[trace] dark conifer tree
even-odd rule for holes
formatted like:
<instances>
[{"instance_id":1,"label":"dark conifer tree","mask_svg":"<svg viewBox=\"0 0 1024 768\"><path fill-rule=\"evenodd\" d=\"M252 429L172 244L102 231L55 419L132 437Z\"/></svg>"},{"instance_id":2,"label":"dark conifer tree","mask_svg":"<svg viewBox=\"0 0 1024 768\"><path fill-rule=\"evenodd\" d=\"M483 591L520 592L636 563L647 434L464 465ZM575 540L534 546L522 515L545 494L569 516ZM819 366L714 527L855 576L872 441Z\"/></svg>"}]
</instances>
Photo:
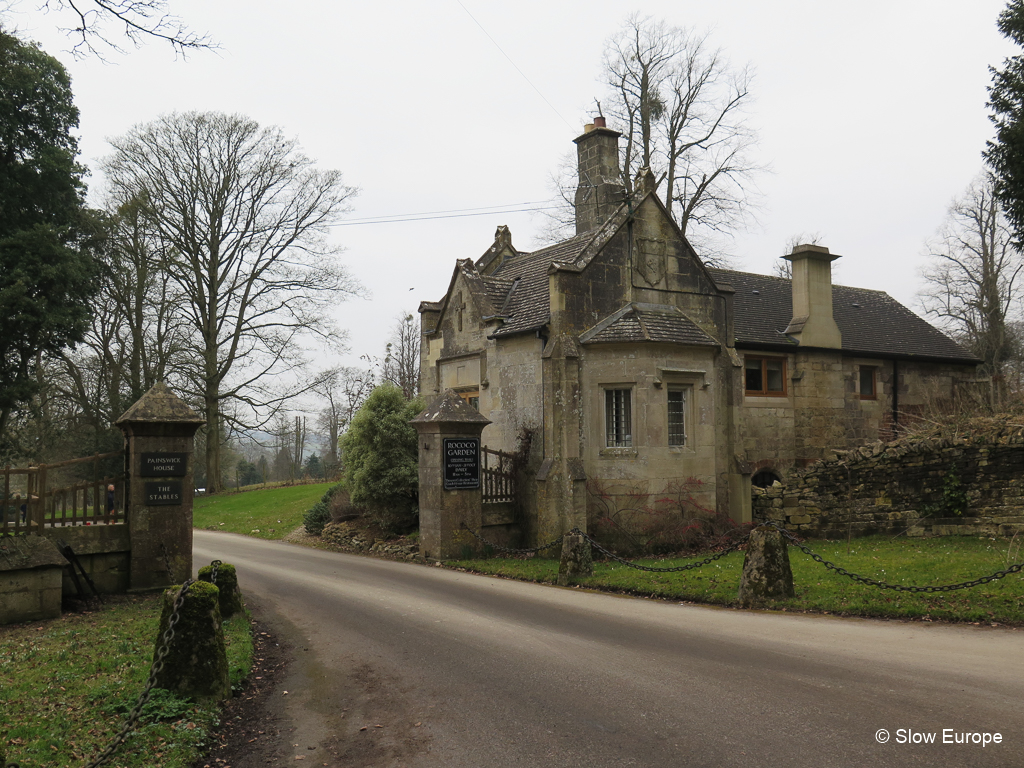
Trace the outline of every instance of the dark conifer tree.
<instances>
[{"instance_id":1,"label":"dark conifer tree","mask_svg":"<svg viewBox=\"0 0 1024 768\"><path fill-rule=\"evenodd\" d=\"M27 406L40 388L36 367L42 359L82 340L90 315L89 300L96 290L97 265L91 254L99 229L98 221L84 208L84 167L77 162L77 143L72 133L78 124L78 112L72 101L70 79L62 65L40 49L0 30L0 330L0 454L3 450L4 434L11 415Z\"/></svg>"},{"instance_id":2,"label":"dark conifer tree","mask_svg":"<svg viewBox=\"0 0 1024 768\"><path fill-rule=\"evenodd\" d=\"M1012 229L1015 243L1019 248L1024 242L1024 55L1019 54L1005 59L1002 69L992 68L993 82L989 89L989 106L992 111L991 118L996 127L995 139L987 143L985 158L994 175L996 192ZM1010 0L1000 15L997 24L1001 33L1024 49L1024 0Z\"/></svg>"}]
</instances>

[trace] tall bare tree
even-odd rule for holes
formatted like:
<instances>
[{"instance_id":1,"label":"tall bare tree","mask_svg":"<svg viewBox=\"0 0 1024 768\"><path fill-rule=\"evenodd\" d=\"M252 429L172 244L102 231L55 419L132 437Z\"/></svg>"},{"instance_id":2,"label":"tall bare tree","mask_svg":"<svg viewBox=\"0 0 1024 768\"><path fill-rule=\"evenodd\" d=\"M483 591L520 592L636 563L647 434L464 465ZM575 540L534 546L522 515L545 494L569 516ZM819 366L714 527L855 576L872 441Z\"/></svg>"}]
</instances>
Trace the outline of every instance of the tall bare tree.
<instances>
[{"instance_id":1,"label":"tall bare tree","mask_svg":"<svg viewBox=\"0 0 1024 768\"><path fill-rule=\"evenodd\" d=\"M705 260L722 262L721 237L742 226L757 205L753 177L762 169L750 156L756 138L744 113L750 98L751 72L746 68L732 69L721 51L712 47L705 35L636 14L629 16L620 30L606 42L602 76L609 90L598 109L608 118L608 125L624 133L620 144L622 181L627 191L632 192L635 177L642 168L650 166L659 181L659 194L674 219ZM564 162L555 180L560 199L571 202L576 180ZM570 217L556 212L554 233L565 234Z\"/></svg>"},{"instance_id":2,"label":"tall bare tree","mask_svg":"<svg viewBox=\"0 0 1024 768\"><path fill-rule=\"evenodd\" d=\"M998 380L1004 365L1016 352L1014 335L1011 330L1013 322L1020 319L1020 301L1022 297L1021 273L1024 268L1024 257L1012 241L1012 233L995 194L993 180L989 175L982 175L971 184L966 191L951 204L945 224L928 245L929 263L923 272L927 286L921 296L927 313L936 317L950 333L961 340L983 361L986 372Z\"/></svg>"},{"instance_id":3,"label":"tall bare tree","mask_svg":"<svg viewBox=\"0 0 1024 768\"><path fill-rule=\"evenodd\" d=\"M305 416L295 416L293 463L292 474L292 480L301 477L304 458L305 445L307 434L307 421Z\"/></svg>"},{"instance_id":4,"label":"tall bare tree","mask_svg":"<svg viewBox=\"0 0 1024 768\"><path fill-rule=\"evenodd\" d=\"M91 325L82 344L75 350L62 353L63 375L56 380L62 395L76 404L89 421L101 432L109 428L122 412L160 380L179 387L190 378L194 379L197 361L194 355L188 354L190 334L178 307L181 303L180 289L171 279L165 267L160 243L149 228L141 204L131 200L108 219L106 245L102 257L100 290L96 298Z\"/></svg>"},{"instance_id":5,"label":"tall bare tree","mask_svg":"<svg viewBox=\"0 0 1024 768\"><path fill-rule=\"evenodd\" d=\"M226 435L225 422L243 429L261 425L287 399L309 389L317 380L300 373L304 364L303 342L315 338L321 343L338 343L342 338L325 313L328 307L361 291L337 261L337 249L326 241L327 228L347 210L355 189L344 185L339 171L319 170L278 127L260 127L255 121L238 115L192 112L167 115L111 141L115 152L102 163L115 201L142 200L146 217L165 246L167 272L185 297L184 312L202 368L194 385L204 404L208 435ZM206 440L207 490L215 492L220 484L220 439Z\"/></svg>"}]
</instances>

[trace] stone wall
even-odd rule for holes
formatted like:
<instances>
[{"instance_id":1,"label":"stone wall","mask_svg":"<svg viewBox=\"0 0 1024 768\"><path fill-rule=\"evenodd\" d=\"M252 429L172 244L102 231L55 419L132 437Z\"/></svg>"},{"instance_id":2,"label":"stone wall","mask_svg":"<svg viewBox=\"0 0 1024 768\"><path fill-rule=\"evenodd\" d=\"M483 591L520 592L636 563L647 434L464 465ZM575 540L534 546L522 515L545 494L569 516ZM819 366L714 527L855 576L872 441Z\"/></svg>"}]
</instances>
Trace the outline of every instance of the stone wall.
<instances>
[{"instance_id":1,"label":"stone wall","mask_svg":"<svg viewBox=\"0 0 1024 768\"><path fill-rule=\"evenodd\" d=\"M989 420L960 435L939 435L870 445L846 452L837 452L833 458L790 473L785 485L754 491L753 507L755 518L774 520L801 534L823 537L905 532L909 535L1011 535L1024 530L1024 425Z\"/></svg>"},{"instance_id":2,"label":"stone wall","mask_svg":"<svg viewBox=\"0 0 1024 768\"><path fill-rule=\"evenodd\" d=\"M8 536L0 540L0 619L0 625L59 617L61 610L61 575L65 560L52 543L41 537L33 536Z\"/></svg>"},{"instance_id":3,"label":"stone wall","mask_svg":"<svg viewBox=\"0 0 1024 768\"><path fill-rule=\"evenodd\" d=\"M735 397L741 404L737 421L737 452L755 472L767 468L785 479L794 471L829 457L835 449L852 449L892 438L895 385L897 416L902 428L917 414L955 402L975 375L973 366L887 360L849 356L838 351L802 350L784 354L743 350L743 356L785 358L787 379L786 396L754 396L743 394L741 381ZM876 397L862 398L858 391L858 377L862 366L875 370Z\"/></svg>"},{"instance_id":4,"label":"stone wall","mask_svg":"<svg viewBox=\"0 0 1024 768\"><path fill-rule=\"evenodd\" d=\"M101 594L123 594L129 590L131 544L128 526L123 524L107 525L60 527L44 529L42 536L55 542L62 541L69 545ZM69 562L63 574L63 590L65 595L76 595L76 590L71 574Z\"/></svg>"}]
</instances>

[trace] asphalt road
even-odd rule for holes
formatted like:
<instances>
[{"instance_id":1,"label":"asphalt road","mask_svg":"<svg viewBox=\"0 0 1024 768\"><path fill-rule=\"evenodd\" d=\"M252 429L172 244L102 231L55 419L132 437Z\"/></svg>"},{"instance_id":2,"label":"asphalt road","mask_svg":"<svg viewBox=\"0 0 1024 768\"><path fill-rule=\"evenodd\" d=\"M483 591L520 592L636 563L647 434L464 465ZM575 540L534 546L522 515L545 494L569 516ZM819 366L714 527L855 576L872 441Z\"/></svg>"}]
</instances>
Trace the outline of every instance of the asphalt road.
<instances>
[{"instance_id":1,"label":"asphalt road","mask_svg":"<svg viewBox=\"0 0 1024 768\"><path fill-rule=\"evenodd\" d=\"M516 582L197 530L194 545L196 565L218 558L235 565L242 590L272 614L297 656L280 696L282 717L291 720L290 759L325 766L563 767L834 766L1024 766L1024 631L733 611L596 594ZM1001 743L955 743L966 732L968 740L1000 737ZM887 729L889 742L878 743L878 730Z\"/></svg>"}]
</instances>

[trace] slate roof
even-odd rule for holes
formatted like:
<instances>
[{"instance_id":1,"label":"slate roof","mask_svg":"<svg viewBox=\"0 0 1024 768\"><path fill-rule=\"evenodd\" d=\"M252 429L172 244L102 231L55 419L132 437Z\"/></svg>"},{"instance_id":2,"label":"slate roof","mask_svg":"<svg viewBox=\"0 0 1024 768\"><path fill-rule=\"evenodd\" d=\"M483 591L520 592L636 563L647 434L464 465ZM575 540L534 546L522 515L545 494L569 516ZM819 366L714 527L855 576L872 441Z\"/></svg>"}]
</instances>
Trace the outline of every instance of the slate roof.
<instances>
[{"instance_id":1,"label":"slate roof","mask_svg":"<svg viewBox=\"0 0 1024 768\"><path fill-rule=\"evenodd\" d=\"M676 307L671 306L631 303L601 321L579 337L583 344L602 343L661 342L701 346L718 346L717 342L702 330Z\"/></svg>"},{"instance_id":2,"label":"slate roof","mask_svg":"<svg viewBox=\"0 0 1024 768\"><path fill-rule=\"evenodd\" d=\"M954 360L968 363L979 362L947 336L882 291L833 285L833 314L842 336L842 349L847 352L873 356L945 360ZM791 281L783 278L712 268L710 273L717 283L730 285L735 291L734 304L734 328L737 345L795 347L797 343L783 333L792 318Z\"/></svg>"},{"instance_id":3,"label":"slate roof","mask_svg":"<svg viewBox=\"0 0 1024 768\"><path fill-rule=\"evenodd\" d=\"M501 337L535 330L544 326L550 319L550 307L548 277L548 270L552 263L561 263L573 261L596 234L591 231L531 253L521 253L503 262L492 276L483 277L493 303L505 320L504 324L494 332L493 337Z\"/></svg>"}]
</instances>

